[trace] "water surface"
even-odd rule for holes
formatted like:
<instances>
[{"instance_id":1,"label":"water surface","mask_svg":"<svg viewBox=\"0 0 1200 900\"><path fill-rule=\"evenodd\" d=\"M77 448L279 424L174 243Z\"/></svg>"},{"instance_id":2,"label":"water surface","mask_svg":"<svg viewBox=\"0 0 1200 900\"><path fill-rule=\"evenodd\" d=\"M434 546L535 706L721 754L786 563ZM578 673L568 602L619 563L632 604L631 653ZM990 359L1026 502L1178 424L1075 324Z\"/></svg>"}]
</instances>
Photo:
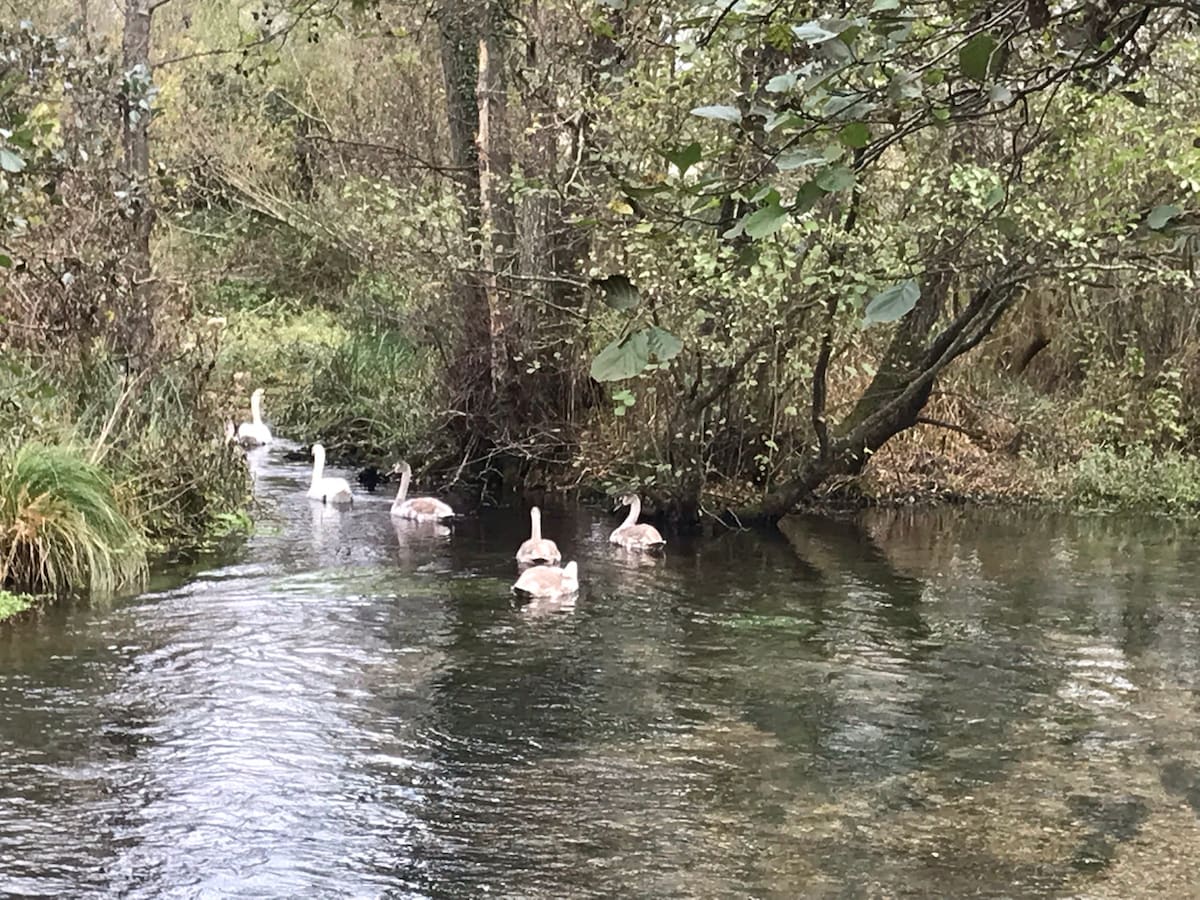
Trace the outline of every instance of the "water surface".
<instances>
[{"instance_id":1,"label":"water surface","mask_svg":"<svg viewBox=\"0 0 1200 900\"><path fill-rule=\"evenodd\" d=\"M585 585L576 604L516 604L508 591L527 521L523 510L483 511L456 522L452 534L390 523L387 498L364 496L344 513L305 500L305 468L261 458L258 488L265 509L256 536L224 554L166 571L140 597L57 607L0 631L0 895L18 897L1028 897L1194 896L1200 877L1200 599L1196 530L1166 522L952 511L792 521L785 535L740 533L673 541L662 560L625 554L605 542L616 517L587 511L545 511L545 529L580 566Z\"/></svg>"}]
</instances>

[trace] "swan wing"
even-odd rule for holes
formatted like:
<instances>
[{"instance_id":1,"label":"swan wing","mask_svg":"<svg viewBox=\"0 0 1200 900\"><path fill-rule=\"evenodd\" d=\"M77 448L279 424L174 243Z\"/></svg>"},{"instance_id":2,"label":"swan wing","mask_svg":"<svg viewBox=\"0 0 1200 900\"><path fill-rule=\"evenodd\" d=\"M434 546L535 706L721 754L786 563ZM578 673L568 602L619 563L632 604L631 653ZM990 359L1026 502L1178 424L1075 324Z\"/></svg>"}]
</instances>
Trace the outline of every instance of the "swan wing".
<instances>
[{"instance_id":1,"label":"swan wing","mask_svg":"<svg viewBox=\"0 0 1200 900\"><path fill-rule=\"evenodd\" d=\"M542 562L556 565L561 559L561 554L553 540L545 539L537 540L527 539L520 547L515 558L521 562Z\"/></svg>"}]
</instances>

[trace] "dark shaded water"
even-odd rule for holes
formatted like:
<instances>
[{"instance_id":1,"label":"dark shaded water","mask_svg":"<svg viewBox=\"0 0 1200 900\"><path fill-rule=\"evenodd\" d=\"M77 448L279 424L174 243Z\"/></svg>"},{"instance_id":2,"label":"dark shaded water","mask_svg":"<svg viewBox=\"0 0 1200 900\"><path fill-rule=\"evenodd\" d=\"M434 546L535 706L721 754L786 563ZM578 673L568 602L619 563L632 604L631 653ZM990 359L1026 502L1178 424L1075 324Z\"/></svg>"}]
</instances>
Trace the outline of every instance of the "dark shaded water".
<instances>
[{"instance_id":1,"label":"dark shaded water","mask_svg":"<svg viewBox=\"0 0 1200 900\"><path fill-rule=\"evenodd\" d=\"M305 469L271 462L259 475L268 511L258 535L229 556L163 575L147 594L109 603L56 608L0 632L0 895L68 897L659 897L1194 896L1200 877L1200 598L1200 556L1192 529L1167 523L974 513L874 514L852 522L802 520L784 536L741 534L674 542L661 561L625 555L605 542L615 517L547 511L546 530L581 567L584 589L574 608L514 604L508 592L525 514L487 511L458 522L451 537L391 525L385 497L367 497L343 514L304 499Z\"/></svg>"}]
</instances>

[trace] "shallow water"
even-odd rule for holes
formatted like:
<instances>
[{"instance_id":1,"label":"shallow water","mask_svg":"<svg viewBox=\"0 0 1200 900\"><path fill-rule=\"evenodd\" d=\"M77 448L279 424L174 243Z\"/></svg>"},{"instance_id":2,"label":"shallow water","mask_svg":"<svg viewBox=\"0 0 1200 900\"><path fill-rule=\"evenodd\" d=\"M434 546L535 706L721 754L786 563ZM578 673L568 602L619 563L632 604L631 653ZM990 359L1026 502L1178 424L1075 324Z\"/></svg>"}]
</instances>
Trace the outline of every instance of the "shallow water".
<instances>
[{"instance_id":1,"label":"shallow water","mask_svg":"<svg viewBox=\"0 0 1200 900\"><path fill-rule=\"evenodd\" d=\"M305 468L263 458L258 487L265 509L257 536L226 554L162 572L144 595L104 603L65 605L0 630L0 895L18 897L887 897L1194 896L1200 873L1200 597L1196 530L1168 523L953 511L792 521L786 536L743 533L673 541L662 560L624 554L605 542L614 515L547 509L544 528L581 567L584 587L575 606L515 603L508 591L527 521L523 511L484 511L458 521L449 537L427 528L393 528L385 496L364 496L345 513L311 504L303 495Z\"/></svg>"}]
</instances>

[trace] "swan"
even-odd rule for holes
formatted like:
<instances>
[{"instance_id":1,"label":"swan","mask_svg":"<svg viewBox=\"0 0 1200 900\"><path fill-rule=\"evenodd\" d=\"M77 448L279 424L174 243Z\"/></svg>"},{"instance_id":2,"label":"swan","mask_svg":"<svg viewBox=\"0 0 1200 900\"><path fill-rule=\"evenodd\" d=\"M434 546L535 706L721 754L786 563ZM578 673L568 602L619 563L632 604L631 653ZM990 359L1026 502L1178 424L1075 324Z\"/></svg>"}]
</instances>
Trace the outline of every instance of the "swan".
<instances>
[{"instance_id":1,"label":"swan","mask_svg":"<svg viewBox=\"0 0 1200 900\"><path fill-rule=\"evenodd\" d=\"M557 565L561 560L561 554L554 541L541 538L541 517L539 508L535 506L530 509L531 527L531 537L520 545L516 555L516 560L523 564L540 564Z\"/></svg>"},{"instance_id":2,"label":"swan","mask_svg":"<svg viewBox=\"0 0 1200 900\"><path fill-rule=\"evenodd\" d=\"M455 512L448 504L431 497L417 497L406 499L407 492L412 474L410 466L405 462L399 464L394 470L402 474L399 490L391 508L391 516L421 522L432 522L455 516Z\"/></svg>"},{"instance_id":3,"label":"swan","mask_svg":"<svg viewBox=\"0 0 1200 900\"><path fill-rule=\"evenodd\" d=\"M237 440L245 447L252 447L271 443L273 439L270 430L264 423L262 419L261 404L264 391L259 387L251 394L251 402L252 422L242 422L237 431Z\"/></svg>"},{"instance_id":4,"label":"swan","mask_svg":"<svg viewBox=\"0 0 1200 900\"><path fill-rule=\"evenodd\" d=\"M324 503L353 503L353 497L350 486L345 479L338 477L324 477L323 473L325 461L325 450L322 444L316 442L312 447L313 467L312 482L307 494L308 498L320 500Z\"/></svg>"},{"instance_id":5,"label":"swan","mask_svg":"<svg viewBox=\"0 0 1200 900\"><path fill-rule=\"evenodd\" d=\"M574 594L579 588L577 562L571 561L564 568L542 565L532 567L524 571L513 586L512 590L516 593L525 594L534 597L553 597Z\"/></svg>"},{"instance_id":6,"label":"swan","mask_svg":"<svg viewBox=\"0 0 1200 900\"><path fill-rule=\"evenodd\" d=\"M665 546L665 540L657 529L647 524L636 524L641 508L640 498L635 494L624 494L619 500L617 507L627 505L631 508L625 520L610 536L610 542L629 549L656 549Z\"/></svg>"}]
</instances>

